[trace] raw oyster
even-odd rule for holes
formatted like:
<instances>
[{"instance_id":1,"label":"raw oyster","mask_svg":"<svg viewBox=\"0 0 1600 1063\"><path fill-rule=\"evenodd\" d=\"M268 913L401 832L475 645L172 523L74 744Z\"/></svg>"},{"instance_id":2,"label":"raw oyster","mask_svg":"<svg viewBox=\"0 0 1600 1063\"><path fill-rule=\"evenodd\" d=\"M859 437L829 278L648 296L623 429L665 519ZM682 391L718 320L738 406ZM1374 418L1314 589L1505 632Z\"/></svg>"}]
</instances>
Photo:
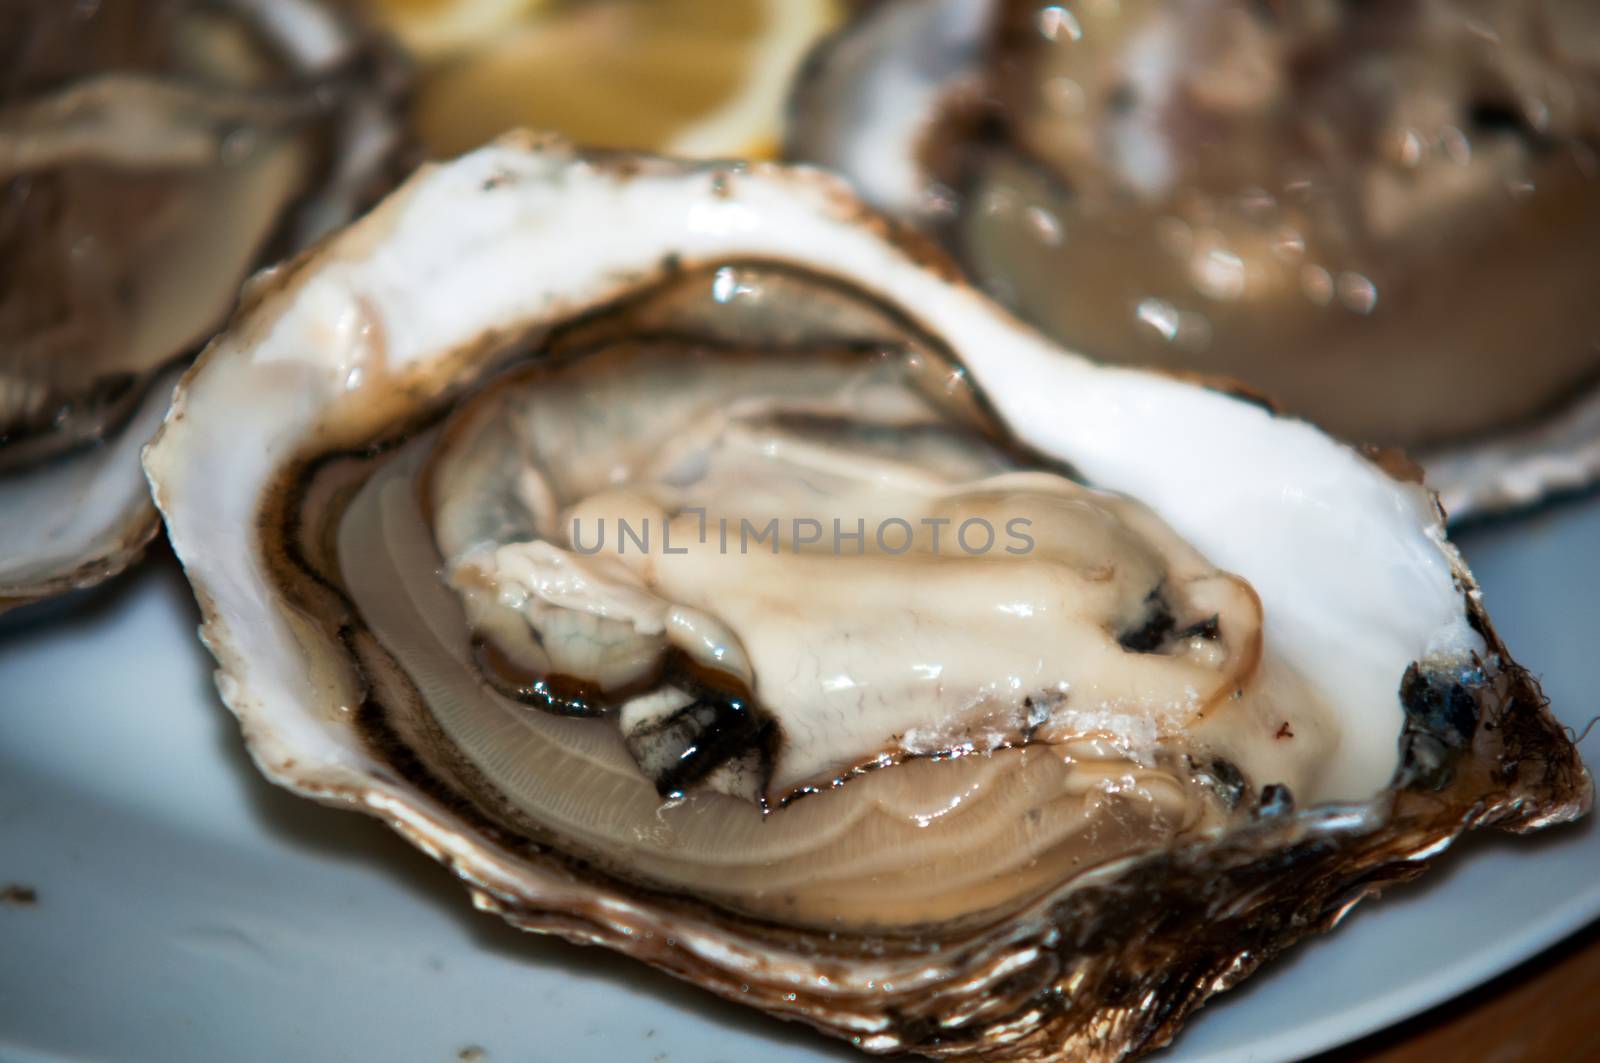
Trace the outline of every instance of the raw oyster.
<instances>
[{"instance_id":1,"label":"raw oyster","mask_svg":"<svg viewBox=\"0 0 1600 1063\"><path fill-rule=\"evenodd\" d=\"M1600 10L1585 0L1268 4L1223 0L1057 4L1034 0L898 0L875 7L817 53L796 98L790 155L839 168L875 202L935 230L976 281L1062 342L1099 359L1235 378L1347 439L1409 449L1420 458L1452 517L1528 503L1547 492L1580 487L1600 471L1600 316L1589 293L1600 266Z\"/></svg>"},{"instance_id":2,"label":"raw oyster","mask_svg":"<svg viewBox=\"0 0 1600 1063\"><path fill-rule=\"evenodd\" d=\"M239 314L186 378L144 464L201 608L220 689L265 774L302 795L377 816L461 877L478 905L524 928L622 951L719 994L882 1052L1024 1060L1121 1058L1166 1042L1193 1008L1391 881L1413 877L1468 826L1529 830L1579 816L1592 799L1588 776L1527 675L1504 654L1427 490L1300 422L1231 396L1145 371L1097 367L1054 347L955 278L949 264L817 171L580 154L556 141L512 138L420 174L316 252L252 285Z\"/></svg>"},{"instance_id":3,"label":"raw oyster","mask_svg":"<svg viewBox=\"0 0 1600 1063\"><path fill-rule=\"evenodd\" d=\"M0 608L101 581L131 563L159 527L138 467L138 451L160 421L181 365L229 313L243 279L271 252L295 249L348 218L377 193L398 134L391 117L399 69L339 14L312 0L283 3L107 0L95 5L28 2L10 6L4 17L5 76L0 88L0 380Z\"/></svg>"}]
</instances>

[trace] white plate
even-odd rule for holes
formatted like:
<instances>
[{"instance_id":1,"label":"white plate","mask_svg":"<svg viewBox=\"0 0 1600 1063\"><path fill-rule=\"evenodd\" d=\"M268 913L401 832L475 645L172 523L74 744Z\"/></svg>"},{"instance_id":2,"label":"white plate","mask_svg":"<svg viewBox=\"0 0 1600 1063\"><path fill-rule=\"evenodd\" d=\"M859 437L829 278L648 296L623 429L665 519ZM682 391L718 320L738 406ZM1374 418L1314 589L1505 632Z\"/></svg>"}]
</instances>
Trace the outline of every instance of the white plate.
<instances>
[{"instance_id":1,"label":"white plate","mask_svg":"<svg viewBox=\"0 0 1600 1063\"><path fill-rule=\"evenodd\" d=\"M266 785L244 758L235 724L214 698L207 659L193 637L197 613L168 554L119 587L66 604L29 609L0 621L0 883L34 887L36 906L0 905L0 1059L456 1061L484 1048L487 1060L740 1061L775 1063L860 1058L843 1046L704 995L625 959L515 932L472 908L449 875L370 820L313 806ZM1532 839L1470 838L1421 882L1359 909L1338 932L1302 947L1199 1014L1165 1059L1269 1063L1308 1055L1403 1019L1502 971L1600 916L1600 850L1592 821ZM1592 644L1600 613L1600 499L1470 535L1464 541L1500 630L1516 655L1539 675L1565 722L1580 728L1600 704L1600 654ZM1583 745L1590 763L1600 762L1600 728Z\"/></svg>"}]
</instances>

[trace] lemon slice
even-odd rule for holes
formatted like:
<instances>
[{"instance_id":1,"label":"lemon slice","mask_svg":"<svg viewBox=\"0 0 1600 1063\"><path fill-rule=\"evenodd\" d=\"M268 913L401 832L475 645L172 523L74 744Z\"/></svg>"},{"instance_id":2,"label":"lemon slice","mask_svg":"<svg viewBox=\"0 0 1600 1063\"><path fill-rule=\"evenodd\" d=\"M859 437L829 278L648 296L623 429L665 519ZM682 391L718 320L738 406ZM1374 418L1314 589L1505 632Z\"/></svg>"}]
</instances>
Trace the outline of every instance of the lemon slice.
<instances>
[{"instance_id":1,"label":"lemon slice","mask_svg":"<svg viewBox=\"0 0 1600 1063\"><path fill-rule=\"evenodd\" d=\"M412 55L426 63L437 61L458 53L481 47L502 33L535 15L540 8L548 7L552 0L369 0L369 5Z\"/></svg>"},{"instance_id":2,"label":"lemon slice","mask_svg":"<svg viewBox=\"0 0 1600 1063\"><path fill-rule=\"evenodd\" d=\"M454 155L518 126L555 130L584 145L642 149L699 157L769 157L776 152L789 81L810 45L840 19L839 0L588 0L526 4L522 15L500 21L477 46L460 52L461 36L434 35L431 54L449 57L427 65L418 96L415 121L424 144L434 155ZM490 7L507 8L513 0L458 0L456 5L478 11L477 28L490 25ZM443 0L386 0L390 5L442 7L432 15L444 26Z\"/></svg>"}]
</instances>

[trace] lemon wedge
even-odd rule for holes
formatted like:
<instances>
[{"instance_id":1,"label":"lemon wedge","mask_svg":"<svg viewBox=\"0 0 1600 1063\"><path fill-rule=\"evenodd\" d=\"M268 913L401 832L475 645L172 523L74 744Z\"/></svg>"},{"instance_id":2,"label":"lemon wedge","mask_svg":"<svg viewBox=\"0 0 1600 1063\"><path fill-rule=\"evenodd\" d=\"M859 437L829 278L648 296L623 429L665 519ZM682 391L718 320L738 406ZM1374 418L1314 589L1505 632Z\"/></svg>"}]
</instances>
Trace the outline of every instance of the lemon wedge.
<instances>
[{"instance_id":1,"label":"lemon wedge","mask_svg":"<svg viewBox=\"0 0 1600 1063\"><path fill-rule=\"evenodd\" d=\"M587 146L643 149L696 157L769 157L776 153L789 82L810 46L842 17L840 0L381 0L381 13L424 66L416 107L417 129L426 148L435 156L455 155L518 126L555 130Z\"/></svg>"},{"instance_id":2,"label":"lemon wedge","mask_svg":"<svg viewBox=\"0 0 1600 1063\"><path fill-rule=\"evenodd\" d=\"M375 12L412 55L427 64L481 47L500 34L535 16L539 9L549 7L552 0L369 0Z\"/></svg>"}]
</instances>

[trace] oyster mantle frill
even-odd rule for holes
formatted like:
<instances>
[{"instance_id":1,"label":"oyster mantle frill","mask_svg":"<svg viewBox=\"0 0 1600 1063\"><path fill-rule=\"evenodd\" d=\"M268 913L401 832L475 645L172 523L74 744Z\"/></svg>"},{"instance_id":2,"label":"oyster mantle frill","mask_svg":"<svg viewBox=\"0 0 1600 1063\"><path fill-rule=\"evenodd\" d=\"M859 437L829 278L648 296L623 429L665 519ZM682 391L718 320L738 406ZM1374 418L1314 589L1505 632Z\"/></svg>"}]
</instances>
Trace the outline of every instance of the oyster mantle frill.
<instances>
[{"instance_id":1,"label":"oyster mantle frill","mask_svg":"<svg viewBox=\"0 0 1600 1063\"><path fill-rule=\"evenodd\" d=\"M1589 780L1525 674L1503 655L1428 493L1305 425L1219 393L1146 372L1091 367L1018 324L816 171L581 155L558 143L512 139L421 173L370 215L309 256L252 287L240 314L187 378L145 467L202 607L222 690L265 773L299 793L376 814L465 879L479 904L524 927L621 950L726 996L850 1039L865 1049L1006 1058L1114 1058L1163 1043L1196 1005L1386 882L1411 876L1466 825L1526 828L1574 817L1588 805ZM915 537L926 517L961 525L980 515L1002 536L989 550L942 553ZM863 539L798 543L797 521L856 529ZM723 551L718 522L773 535ZM1032 549L1007 555L1009 520L1023 518Z\"/></svg>"}]
</instances>

